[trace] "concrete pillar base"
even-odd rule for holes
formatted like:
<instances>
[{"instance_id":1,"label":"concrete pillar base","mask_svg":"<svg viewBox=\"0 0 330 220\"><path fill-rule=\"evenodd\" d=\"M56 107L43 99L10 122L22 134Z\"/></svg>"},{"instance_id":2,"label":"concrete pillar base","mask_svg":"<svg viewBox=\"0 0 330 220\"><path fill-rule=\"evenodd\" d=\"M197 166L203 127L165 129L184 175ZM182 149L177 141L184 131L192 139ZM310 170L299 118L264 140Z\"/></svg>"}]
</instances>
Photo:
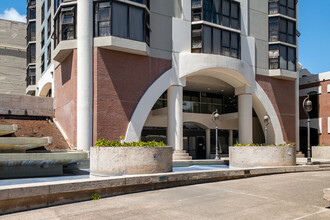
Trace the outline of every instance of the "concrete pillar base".
<instances>
[{"instance_id":1,"label":"concrete pillar base","mask_svg":"<svg viewBox=\"0 0 330 220\"><path fill-rule=\"evenodd\" d=\"M189 155L186 151L187 150L175 150L173 153L173 160L192 160L192 157L190 156Z\"/></svg>"}]
</instances>

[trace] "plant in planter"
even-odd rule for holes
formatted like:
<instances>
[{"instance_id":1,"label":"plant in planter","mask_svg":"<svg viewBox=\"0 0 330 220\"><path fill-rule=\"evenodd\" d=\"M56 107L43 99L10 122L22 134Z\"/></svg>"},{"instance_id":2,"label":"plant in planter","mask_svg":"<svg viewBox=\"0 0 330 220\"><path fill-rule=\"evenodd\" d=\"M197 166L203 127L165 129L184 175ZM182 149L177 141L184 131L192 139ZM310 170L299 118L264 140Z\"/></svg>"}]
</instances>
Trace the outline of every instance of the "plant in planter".
<instances>
[{"instance_id":1,"label":"plant in planter","mask_svg":"<svg viewBox=\"0 0 330 220\"><path fill-rule=\"evenodd\" d=\"M294 143L286 144L272 145L258 144L252 143L250 144L236 144L232 147L229 147L229 159L230 167L247 167L268 166L292 166L296 165L296 152Z\"/></svg>"},{"instance_id":2,"label":"plant in planter","mask_svg":"<svg viewBox=\"0 0 330 220\"><path fill-rule=\"evenodd\" d=\"M129 174L144 174L155 173L172 172L172 147L165 146L163 142L150 141L148 142L139 141L135 142L111 141L105 140L104 138L100 138L90 150L90 171L91 175L102 176L115 176Z\"/></svg>"}]
</instances>

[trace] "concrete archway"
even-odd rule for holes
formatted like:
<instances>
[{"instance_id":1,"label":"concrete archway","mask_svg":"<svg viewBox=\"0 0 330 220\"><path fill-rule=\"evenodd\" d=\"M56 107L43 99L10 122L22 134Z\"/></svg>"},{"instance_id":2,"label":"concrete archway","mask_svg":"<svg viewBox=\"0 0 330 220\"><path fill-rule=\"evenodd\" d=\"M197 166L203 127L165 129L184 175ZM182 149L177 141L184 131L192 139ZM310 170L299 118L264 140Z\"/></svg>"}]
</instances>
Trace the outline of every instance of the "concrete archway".
<instances>
[{"instance_id":1,"label":"concrete archway","mask_svg":"<svg viewBox=\"0 0 330 220\"><path fill-rule=\"evenodd\" d=\"M45 97L50 94L51 97L52 93L52 91L51 93L52 87L52 83L48 82L42 87L42 89L40 91L39 96L43 96Z\"/></svg>"},{"instance_id":2,"label":"concrete archway","mask_svg":"<svg viewBox=\"0 0 330 220\"><path fill-rule=\"evenodd\" d=\"M234 87L238 94L241 92L252 94L252 105L256 112L261 123L263 121L263 117L266 113L270 116L271 120L269 127L269 142L277 144L284 143L283 134L281 126L275 110L270 100L267 95L255 80L254 72L253 68L243 61L223 56L222 55L220 60L218 55L200 54L182 54L180 57L180 62L173 68L167 71L154 82L145 93L138 104L133 114L127 129L125 140L128 141L135 141L139 139L145 122L154 104L165 91L172 86L185 86L186 78L190 76L195 76L200 75L212 77L222 80Z\"/></svg>"}]
</instances>

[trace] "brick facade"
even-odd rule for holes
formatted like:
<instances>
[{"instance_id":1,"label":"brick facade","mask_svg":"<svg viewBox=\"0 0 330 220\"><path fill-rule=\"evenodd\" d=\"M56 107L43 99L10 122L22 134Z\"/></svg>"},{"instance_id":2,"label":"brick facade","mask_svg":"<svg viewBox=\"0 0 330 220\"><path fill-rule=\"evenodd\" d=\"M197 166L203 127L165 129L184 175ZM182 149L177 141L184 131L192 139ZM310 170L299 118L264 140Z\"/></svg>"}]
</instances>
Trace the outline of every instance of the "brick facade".
<instances>
[{"instance_id":1,"label":"brick facade","mask_svg":"<svg viewBox=\"0 0 330 220\"><path fill-rule=\"evenodd\" d=\"M128 124L137 105L144 93L159 76L171 68L171 61L163 59L131 54L98 48L94 48L94 131L93 138L94 142L101 137L113 140L119 140L120 136L125 136Z\"/></svg>"},{"instance_id":2,"label":"brick facade","mask_svg":"<svg viewBox=\"0 0 330 220\"><path fill-rule=\"evenodd\" d=\"M55 69L54 84L55 96L54 101L55 117L65 132L69 139L70 144L76 146L77 124L77 118L76 114L77 110L77 51L76 49Z\"/></svg>"},{"instance_id":3,"label":"brick facade","mask_svg":"<svg viewBox=\"0 0 330 220\"><path fill-rule=\"evenodd\" d=\"M260 75L256 75L256 80L258 83L266 93L268 97L272 103L280 122L283 134L284 141L288 143L297 141L295 139L295 81L284 80Z\"/></svg>"}]
</instances>

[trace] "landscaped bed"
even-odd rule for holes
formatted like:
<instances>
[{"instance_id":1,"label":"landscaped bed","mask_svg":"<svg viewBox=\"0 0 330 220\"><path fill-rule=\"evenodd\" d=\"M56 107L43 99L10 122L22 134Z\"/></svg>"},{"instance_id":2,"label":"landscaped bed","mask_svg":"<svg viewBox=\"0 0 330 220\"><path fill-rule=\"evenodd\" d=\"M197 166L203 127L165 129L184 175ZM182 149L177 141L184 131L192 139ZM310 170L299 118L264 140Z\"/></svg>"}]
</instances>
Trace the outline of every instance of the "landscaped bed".
<instances>
[{"instance_id":1,"label":"landscaped bed","mask_svg":"<svg viewBox=\"0 0 330 220\"><path fill-rule=\"evenodd\" d=\"M152 141L153 142L137 142L123 143L116 141L111 142L101 139L97 142L95 147L91 147L90 152L90 174L98 176L117 176L129 174L146 174L157 173L172 172L172 155L173 151L172 147L164 146L164 143Z\"/></svg>"},{"instance_id":2,"label":"landscaped bed","mask_svg":"<svg viewBox=\"0 0 330 220\"><path fill-rule=\"evenodd\" d=\"M259 167L272 166L292 166L296 165L296 149L294 145L288 144L289 145L273 146L240 145L229 147L229 164L231 168Z\"/></svg>"}]
</instances>

